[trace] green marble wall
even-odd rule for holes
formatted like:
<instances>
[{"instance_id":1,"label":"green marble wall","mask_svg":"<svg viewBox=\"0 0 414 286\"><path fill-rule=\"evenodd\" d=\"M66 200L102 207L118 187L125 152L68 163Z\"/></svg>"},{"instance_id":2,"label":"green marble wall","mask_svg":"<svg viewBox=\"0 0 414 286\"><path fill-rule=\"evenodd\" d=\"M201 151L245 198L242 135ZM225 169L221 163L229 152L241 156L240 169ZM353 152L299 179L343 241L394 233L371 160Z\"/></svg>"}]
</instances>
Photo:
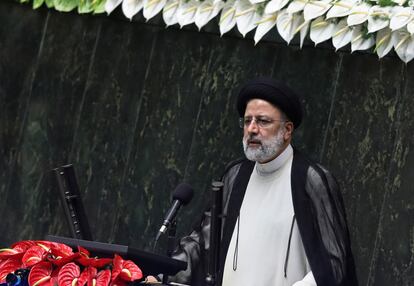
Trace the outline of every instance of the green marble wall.
<instances>
[{"instance_id":1,"label":"green marble wall","mask_svg":"<svg viewBox=\"0 0 414 286\"><path fill-rule=\"evenodd\" d=\"M238 128L234 103L239 84L254 76L269 75L284 80L302 94L306 115L304 123L296 133L295 144L333 171L341 185L347 209L354 251L361 285L414 285L414 202L413 185L414 159L413 141L414 121L414 64L403 65L395 56L379 60L374 55L364 54L335 53L332 49L307 46L302 50L273 41L264 42L255 47L251 40L241 39L235 32L221 39L211 25L207 27L208 33L197 32L191 27L180 31L175 28L166 29L156 20L147 25L140 21L132 23L113 17L65 14L43 9L34 11L27 5L20 5L12 1L0 1L0 197L1 233L0 244L4 246L21 239L41 239L45 234L68 235L69 231L50 169L68 163L75 164L82 195L94 236L97 240L131 245L148 250L169 203L171 192L179 182L186 181L194 186L196 194L191 206L182 210L178 234L185 233L197 217L209 194L209 182L220 175L226 162L241 155L241 132Z\"/></svg>"}]
</instances>

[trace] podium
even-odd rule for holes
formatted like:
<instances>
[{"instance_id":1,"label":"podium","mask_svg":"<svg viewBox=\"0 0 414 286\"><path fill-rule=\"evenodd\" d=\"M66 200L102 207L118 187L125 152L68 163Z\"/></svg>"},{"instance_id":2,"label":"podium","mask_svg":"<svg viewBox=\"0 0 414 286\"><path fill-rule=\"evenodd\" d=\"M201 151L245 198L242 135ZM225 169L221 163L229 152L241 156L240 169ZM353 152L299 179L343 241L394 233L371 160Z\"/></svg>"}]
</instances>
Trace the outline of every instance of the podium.
<instances>
[{"instance_id":1,"label":"podium","mask_svg":"<svg viewBox=\"0 0 414 286\"><path fill-rule=\"evenodd\" d=\"M182 261L170 258L169 257L151 253L127 246L122 245L105 243L85 240L64 237L49 235L47 235L45 239L49 241L61 243L65 244L73 248L80 246L86 249L94 256L109 258L113 258L114 254L118 254L124 259L128 259L134 261L141 269L145 276L162 274L170 276L174 275L178 272L187 268L187 263Z\"/></svg>"}]
</instances>

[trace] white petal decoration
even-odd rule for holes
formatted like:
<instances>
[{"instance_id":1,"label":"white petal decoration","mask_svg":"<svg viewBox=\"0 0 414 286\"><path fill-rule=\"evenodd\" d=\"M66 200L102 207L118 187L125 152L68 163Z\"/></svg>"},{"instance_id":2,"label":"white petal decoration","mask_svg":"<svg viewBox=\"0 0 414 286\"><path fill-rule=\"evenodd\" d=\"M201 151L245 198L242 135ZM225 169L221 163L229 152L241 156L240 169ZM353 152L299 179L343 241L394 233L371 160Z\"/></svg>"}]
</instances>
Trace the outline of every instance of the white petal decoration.
<instances>
[{"instance_id":1,"label":"white petal decoration","mask_svg":"<svg viewBox=\"0 0 414 286\"><path fill-rule=\"evenodd\" d=\"M361 25L360 25L353 27L352 35L351 48L351 52L353 52L359 50L365 50L370 48L375 44L375 40L373 35L366 35Z\"/></svg>"},{"instance_id":2,"label":"white petal decoration","mask_svg":"<svg viewBox=\"0 0 414 286\"><path fill-rule=\"evenodd\" d=\"M179 0L174 0L169 2L164 6L163 11L163 19L166 24L167 27L178 23L177 13L180 2Z\"/></svg>"},{"instance_id":3,"label":"white petal decoration","mask_svg":"<svg viewBox=\"0 0 414 286\"><path fill-rule=\"evenodd\" d=\"M310 23L310 21L308 21L304 20L303 15L300 15L300 18L302 22L297 29L298 30L300 31L300 48L302 48L303 44L309 29Z\"/></svg>"},{"instance_id":4,"label":"white petal decoration","mask_svg":"<svg viewBox=\"0 0 414 286\"><path fill-rule=\"evenodd\" d=\"M311 20L315 19L320 16L324 15L332 6L328 0L328 2L324 1L311 1L305 6L304 11L304 16L305 20Z\"/></svg>"},{"instance_id":5,"label":"white petal decoration","mask_svg":"<svg viewBox=\"0 0 414 286\"><path fill-rule=\"evenodd\" d=\"M182 1L179 6L177 12L177 19L179 24L181 28L186 25L188 25L194 22L195 21L195 17L198 7L198 2L194 0L191 0L187 2L186 1Z\"/></svg>"},{"instance_id":6,"label":"white petal decoration","mask_svg":"<svg viewBox=\"0 0 414 286\"><path fill-rule=\"evenodd\" d=\"M389 26L391 13L390 15L390 9L387 7L374 6L370 9L368 19L368 32L371 33L378 31L384 28Z\"/></svg>"},{"instance_id":7,"label":"white petal decoration","mask_svg":"<svg viewBox=\"0 0 414 286\"><path fill-rule=\"evenodd\" d=\"M261 20L256 24L258 25L254 37L255 45L259 42L262 37L276 25L276 21L278 17L277 13L272 13L274 14L264 14Z\"/></svg>"},{"instance_id":8,"label":"white petal decoration","mask_svg":"<svg viewBox=\"0 0 414 286\"><path fill-rule=\"evenodd\" d=\"M223 7L224 3L223 1L205 0L207 1L202 2L200 6L198 8L195 17L195 23L199 30L205 25L212 19L217 16Z\"/></svg>"},{"instance_id":9,"label":"white petal decoration","mask_svg":"<svg viewBox=\"0 0 414 286\"><path fill-rule=\"evenodd\" d=\"M107 0L107 2L105 4L105 10L107 14L109 14L123 1L121 0Z\"/></svg>"},{"instance_id":10,"label":"white petal decoration","mask_svg":"<svg viewBox=\"0 0 414 286\"><path fill-rule=\"evenodd\" d=\"M222 10L220 19L219 23L221 36L231 30L236 24L236 20L235 16L236 14L235 1L230 1L226 2Z\"/></svg>"},{"instance_id":11,"label":"white petal decoration","mask_svg":"<svg viewBox=\"0 0 414 286\"><path fill-rule=\"evenodd\" d=\"M144 5L143 11L143 15L147 21L157 15L163 9L167 2L167 0L148 0Z\"/></svg>"},{"instance_id":12,"label":"white petal decoration","mask_svg":"<svg viewBox=\"0 0 414 286\"><path fill-rule=\"evenodd\" d=\"M346 45L350 43L352 39L352 30L347 24L346 19L342 19L336 26L333 34L332 39L333 44L336 49L337 50Z\"/></svg>"},{"instance_id":13,"label":"white petal decoration","mask_svg":"<svg viewBox=\"0 0 414 286\"><path fill-rule=\"evenodd\" d=\"M288 12L292 14L295 13L302 11L305 7L308 4L309 0L293 0L289 5L287 9Z\"/></svg>"},{"instance_id":14,"label":"white petal decoration","mask_svg":"<svg viewBox=\"0 0 414 286\"><path fill-rule=\"evenodd\" d=\"M289 1L290 0L270 0L272 1L268 2L265 8L265 13L268 14L274 13L282 9Z\"/></svg>"},{"instance_id":15,"label":"white petal decoration","mask_svg":"<svg viewBox=\"0 0 414 286\"><path fill-rule=\"evenodd\" d=\"M300 31L300 29L298 29L300 25L303 21L303 17L301 15L289 13L287 10L282 10L279 14L277 21L277 28L280 35L289 45L290 42L296 33Z\"/></svg>"},{"instance_id":16,"label":"white petal decoration","mask_svg":"<svg viewBox=\"0 0 414 286\"><path fill-rule=\"evenodd\" d=\"M312 22L311 25L310 37L311 39L315 44L315 46L318 44L331 38L333 34L335 28L335 24L329 20L327 21L325 20L323 16L321 16Z\"/></svg>"},{"instance_id":17,"label":"white petal decoration","mask_svg":"<svg viewBox=\"0 0 414 286\"><path fill-rule=\"evenodd\" d=\"M390 52L393 46L392 35L392 31L388 27L377 32L376 39L376 47L375 49L377 54L380 59Z\"/></svg>"},{"instance_id":18,"label":"white petal decoration","mask_svg":"<svg viewBox=\"0 0 414 286\"><path fill-rule=\"evenodd\" d=\"M396 6L395 8L394 6L392 17L391 15L390 26L391 30L397 30L405 26L413 19L413 15L412 13L413 9L410 7L404 7Z\"/></svg>"},{"instance_id":19,"label":"white petal decoration","mask_svg":"<svg viewBox=\"0 0 414 286\"><path fill-rule=\"evenodd\" d=\"M392 2L393 2L399 5L399 6L403 6L407 0L392 0Z\"/></svg>"},{"instance_id":20,"label":"white petal decoration","mask_svg":"<svg viewBox=\"0 0 414 286\"><path fill-rule=\"evenodd\" d=\"M347 19L348 26L358 25L363 23L368 20L369 12L369 11L371 7L372 6L367 3L363 2L363 3L356 5L352 8L351 12Z\"/></svg>"},{"instance_id":21,"label":"white petal decoration","mask_svg":"<svg viewBox=\"0 0 414 286\"><path fill-rule=\"evenodd\" d=\"M256 11L256 6L251 4L250 2L243 0L239 0L241 1L236 2L236 16L235 14L236 19L237 27L239 31L243 36L244 38L247 33L255 28L260 20L260 16Z\"/></svg>"},{"instance_id":22,"label":"white petal decoration","mask_svg":"<svg viewBox=\"0 0 414 286\"><path fill-rule=\"evenodd\" d=\"M414 20L410 21L407 25L407 28L408 32L411 32L409 33L414 34Z\"/></svg>"},{"instance_id":23,"label":"white petal decoration","mask_svg":"<svg viewBox=\"0 0 414 286\"><path fill-rule=\"evenodd\" d=\"M125 16L130 19L142 9L144 4L144 0L124 0L122 4L122 9Z\"/></svg>"},{"instance_id":24,"label":"white petal decoration","mask_svg":"<svg viewBox=\"0 0 414 286\"><path fill-rule=\"evenodd\" d=\"M339 0L341 1L334 2L332 3L332 7L328 12L326 16L327 19L331 18L335 18L348 16L351 12L356 3L356 0Z\"/></svg>"},{"instance_id":25,"label":"white petal decoration","mask_svg":"<svg viewBox=\"0 0 414 286\"><path fill-rule=\"evenodd\" d=\"M410 62L414 57L414 36L409 33L406 31L399 30L401 31L394 32L393 35L395 38L394 45L395 43L394 48L396 52L400 59L406 63Z\"/></svg>"},{"instance_id":26,"label":"white petal decoration","mask_svg":"<svg viewBox=\"0 0 414 286\"><path fill-rule=\"evenodd\" d=\"M267 1L265 0L250 0L248 1L252 4L257 4Z\"/></svg>"}]
</instances>

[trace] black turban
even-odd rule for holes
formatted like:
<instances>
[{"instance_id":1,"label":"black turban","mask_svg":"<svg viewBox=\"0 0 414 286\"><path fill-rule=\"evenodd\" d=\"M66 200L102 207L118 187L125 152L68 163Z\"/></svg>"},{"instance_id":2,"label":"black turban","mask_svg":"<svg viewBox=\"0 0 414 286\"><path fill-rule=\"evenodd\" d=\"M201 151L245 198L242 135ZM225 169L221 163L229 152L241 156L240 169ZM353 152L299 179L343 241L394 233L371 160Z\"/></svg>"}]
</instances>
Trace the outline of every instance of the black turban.
<instances>
[{"instance_id":1,"label":"black turban","mask_svg":"<svg viewBox=\"0 0 414 286\"><path fill-rule=\"evenodd\" d=\"M301 104L298 97L294 91L282 83L269 78L258 78L248 82L241 90L237 99L237 107L240 117L244 116L247 103L252 99L262 99L272 104L285 113L289 120L293 122L295 129L299 126L302 120L302 111Z\"/></svg>"}]
</instances>

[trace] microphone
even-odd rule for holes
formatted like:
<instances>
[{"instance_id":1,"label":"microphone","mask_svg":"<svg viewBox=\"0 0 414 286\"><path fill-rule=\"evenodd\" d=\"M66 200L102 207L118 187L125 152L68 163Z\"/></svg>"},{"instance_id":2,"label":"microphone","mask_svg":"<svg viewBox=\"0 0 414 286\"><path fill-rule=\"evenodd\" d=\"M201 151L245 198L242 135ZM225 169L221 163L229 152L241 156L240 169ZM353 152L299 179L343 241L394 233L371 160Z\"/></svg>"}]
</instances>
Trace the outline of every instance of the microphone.
<instances>
[{"instance_id":1,"label":"microphone","mask_svg":"<svg viewBox=\"0 0 414 286\"><path fill-rule=\"evenodd\" d=\"M155 241L158 241L159 237L166 232L171 223L173 222L181 205L187 205L191 200L193 196L194 192L192 187L188 184L184 183L180 183L175 189L173 193L173 203L171 207L168 211L166 215L162 225L157 234Z\"/></svg>"}]
</instances>

